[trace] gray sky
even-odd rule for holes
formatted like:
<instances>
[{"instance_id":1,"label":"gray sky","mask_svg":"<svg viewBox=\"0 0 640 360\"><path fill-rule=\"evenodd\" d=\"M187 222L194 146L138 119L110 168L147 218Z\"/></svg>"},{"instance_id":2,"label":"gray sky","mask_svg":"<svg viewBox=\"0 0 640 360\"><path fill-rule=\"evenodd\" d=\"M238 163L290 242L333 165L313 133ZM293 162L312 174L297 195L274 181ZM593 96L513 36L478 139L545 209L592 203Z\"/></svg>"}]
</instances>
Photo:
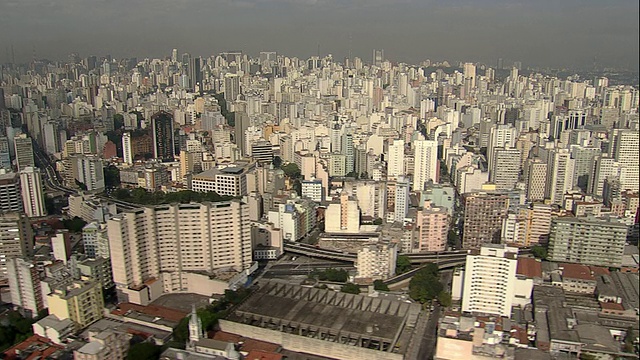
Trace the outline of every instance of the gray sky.
<instances>
[{"instance_id":1,"label":"gray sky","mask_svg":"<svg viewBox=\"0 0 640 360\"><path fill-rule=\"evenodd\" d=\"M319 46L321 55L330 53L340 60L350 52L370 62L373 48L384 48L387 59L415 63L425 59L479 61L494 65L500 56L508 61L522 61L523 65L562 67L590 66L595 59L601 65L637 69L639 61L639 2L635 0L298 0L0 0L0 62L8 61L7 51L13 44L17 60L29 60L35 46L37 58L65 59L70 52L78 52L81 56L110 54L116 57L169 57L172 48L202 56L237 49L254 55L263 50L274 50L286 55L305 57L316 54Z\"/></svg>"}]
</instances>

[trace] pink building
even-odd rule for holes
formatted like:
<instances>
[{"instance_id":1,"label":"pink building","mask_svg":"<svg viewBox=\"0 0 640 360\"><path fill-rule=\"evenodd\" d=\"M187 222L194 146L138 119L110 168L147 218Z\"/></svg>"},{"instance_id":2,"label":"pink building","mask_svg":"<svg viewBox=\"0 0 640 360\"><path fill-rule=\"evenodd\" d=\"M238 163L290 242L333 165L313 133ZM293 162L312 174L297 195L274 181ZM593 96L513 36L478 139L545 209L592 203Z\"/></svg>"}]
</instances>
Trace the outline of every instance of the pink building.
<instances>
[{"instance_id":1,"label":"pink building","mask_svg":"<svg viewBox=\"0 0 640 360\"><path fill-rule=\"evenodd\" d=\"M433 206L430 201L425 201L423 208L418 214L417 223L419 227L418 251L443 251L446 249L448 230L449 232L449 216L446 208Z\"/></svg>"}]
</instances>

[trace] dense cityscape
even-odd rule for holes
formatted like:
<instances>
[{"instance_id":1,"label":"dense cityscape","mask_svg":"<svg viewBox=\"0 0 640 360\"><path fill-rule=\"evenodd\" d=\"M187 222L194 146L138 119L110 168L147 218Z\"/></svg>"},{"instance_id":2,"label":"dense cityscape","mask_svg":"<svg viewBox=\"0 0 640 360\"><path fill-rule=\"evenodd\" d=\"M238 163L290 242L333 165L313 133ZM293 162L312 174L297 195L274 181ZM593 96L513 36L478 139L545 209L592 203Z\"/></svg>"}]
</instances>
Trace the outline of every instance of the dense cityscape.
<instances>
[{"instance_id":1,"label":"dense cityscape","mask_svg":"<svg viewBox=\"0 0 640 360\"><path fill-rule=\"evenodd\" d=\"M410 359L637 359L639 351L639 257L640 127L637 73L590 71L588 76L527 68L522 62L497 59L493 64L423 60L420 64L395 63L383 49L373 50L370 58L335 59L331 54L299 58L267 51L254 55L231 50L203 58L173 49L164 58L121 58L72 54L64 61L35 60L23 65L10 62L0 65L0 348L4 359L263 359Z\"/></svg>"}]
</instances>

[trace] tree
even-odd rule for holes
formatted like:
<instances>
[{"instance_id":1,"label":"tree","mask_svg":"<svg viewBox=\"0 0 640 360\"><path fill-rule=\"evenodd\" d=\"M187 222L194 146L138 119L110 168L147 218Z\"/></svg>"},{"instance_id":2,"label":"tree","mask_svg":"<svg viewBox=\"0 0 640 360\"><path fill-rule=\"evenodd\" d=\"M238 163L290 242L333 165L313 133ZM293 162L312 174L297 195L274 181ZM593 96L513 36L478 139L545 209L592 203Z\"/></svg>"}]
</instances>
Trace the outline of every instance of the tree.
<instances>
[{"instance_id":1,"label":"tree","mask_svg":"<svg viewBox=\"0 0 640 360\"><path fill-rule=\"evenodd\" d=\"M626 331L626 334L624 340L624 351L629 353L633 353L634 351L634 344L636 336L635 332L633 327L629 327Z\"/></svg>"},{"instance_id":2,"label":"tree","mask_svg":"<svg viewBox=\"0 0 640 360\"><path fill-rule=\"evenodd\" d=\"M401 255L397 257L396 266L396 274L402 274L408 271L412 268L410 260L407 256L403 255Z\"/></svg>"},{"instance_id":3,"label":"tree","mask_svg":"<svg viewBox=\"0 0 640 360\"><path fill-rule=\"evenodd\" d=\"M274 156L272 160L272 163L273 167L277 169L281 167L282 163L282 159L278 156Z\"/></svg>"},{"instance_id":4,"label":"tree","mask_svg":"<svg viewBox=\"0 0 640 360\"><path fill-rule=\"evenodd\" d=\"M383 291L389 291L389 287L381 280L376 280L373 282L374 288L374 290Z\"/></svg>"},{"instance_id":5,"label":"tree","mask_svg":"<svg viewBox=\"0 0 640 360\"><path fill-rule=\"evenodd\" d=\"M444 289L444 287L438 277L437 264L432 263L428 263L414 275L409 284L409 294L411 298L422 303L430 301L436 298Z\"/></svg>"},{"instance_id":6,"label":"tree","mask_svg":"<svg viewBox=\"0 0 640 360\"><path fill-rule=\"evenodd\" d=\"M340 291L344 293L356 294L360 294L360 289L358 285L351 283L347 283L341 287Z\"/></svg>"},{"instance_id":7,"label":"tree","mask_svg":"<svg viewBox=\"0 0 640 360\"><path fill-rule=\"evenodd\" d=\"M452 303L452 298L450 293L445 291L441 291L438 295L438 301L442 306L446 307L450 307Z\"/></svg>"},{"instance_id":8,"label":"tree","mask_svg":"<svg viewBox=\"0 0 640 360\"><path fill-rule=\"evenodd\" d=\"M375 220L374 218L373 224L376 225L382 225L383 221L381 218L376 218Z\"/></svg>"},{"instance_id":9,"label":"tree","mask_svg":"<svg viewBox=\"0 0 640 360\"><path fill-rule=\"evenodd\" d=\"M83 191L87 191L88 188L87 187L85 183L78 181L80 180L75 179L75 183L78 188Z\"/></svg>"},{"instance_id":10,"label":"tree","mask_svg":"<svg viewBox=\"0 0 640 360\"><path fill-rule=\"evenodd\" d=\"M545 260L545 258L546 260L548 255L547 250L545 247L540 245L535 245L537 246L533 246L532 249L531 249L534 256L534 257Z\"/></svg>"},{"instance_id":11,"label":"tree","mask_svg":"<svg viewBox=\"0 0 640 360\"><path fill-rule=\"evenodd\" d=\"M144 342L140 343L131 345L127 354L127 359L155 360L159 359L162 352L162 347L156 345L149 342Z\"/></svg>"},{"instance_id":12,"label":"tree","mask_svg":"<svg viewBox=\"0 0 640 360\"><path fill-rule=\"evenodd\" d=\"M119 129L123 127L124 127L124 116L121 114L116 114L113 116L114 124L114 129Z\"/></svg>"},{"instance_id":13,"label":"tree","mask_svg":"<svg viewBox=\"0 0 640 360\"><path fill-rule=\"evenodd\" d=\"M296 163L288 163L288 164L281 166L281 168L284 172L286 176L290 178L295 179L299 178L301 176L301 172L299 168Z\"/></svg>"},{"instance_id":14,"label":"tree","mask_svg":"<svg viewBox=\"0 0 640 360\"><path fill-rule=\"evenodd\" d=\"M120 173L119 169L115 166L114 165L110 165L104 168L104 174L105 186L108 188L114 188L119 186L120 184Z\"/></svg>"},{"instance_id":15,"label":"tree","mask_svg":"<svg viewBox=\"0 0 640 360\"><path fill-rule=\"evenodd\" d=\"M84 227L87 223L82 219L76 216L77 217L75 217L71 219L64 219L62 223L63 223L64 228L65 228L72 232L81 232Z\"/></svg>"}]
</instances>

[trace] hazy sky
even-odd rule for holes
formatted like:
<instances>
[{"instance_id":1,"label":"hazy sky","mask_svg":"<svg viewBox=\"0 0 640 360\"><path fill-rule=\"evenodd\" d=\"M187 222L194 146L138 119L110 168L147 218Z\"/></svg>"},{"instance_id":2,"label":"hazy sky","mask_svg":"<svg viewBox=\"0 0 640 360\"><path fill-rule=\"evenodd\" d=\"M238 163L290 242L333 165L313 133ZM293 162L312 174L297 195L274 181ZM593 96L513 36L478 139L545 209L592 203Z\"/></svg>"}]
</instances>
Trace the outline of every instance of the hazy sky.
<instances>
[{"instance_id":1,"label":"hazy sky","mask_svg":"<svg viewBox=\"0 0 640 360\"><path fill-rule=\"evenodd\" d=\"M65 59L70 52L78 52L81 56L110 54L116 57L169 57L172 48L204 56L235 49L255 54L262 50L274 50L287 55L305 57L316 54L319 46L321 55L330 53L339 60L351 53L371 62L372 48L384 48L387 59L415 63L426 59L479 61L494 65L500 56L507 61L519 60L525 65L564 67L590 66L594 60L604 66L620 66L637 69L639 61L639 0L47 0L0 0L0 61L7 61L10 47L14 45L16 60L31 60L34 47L38 58Z\"/></svg>"}]
</instances>

